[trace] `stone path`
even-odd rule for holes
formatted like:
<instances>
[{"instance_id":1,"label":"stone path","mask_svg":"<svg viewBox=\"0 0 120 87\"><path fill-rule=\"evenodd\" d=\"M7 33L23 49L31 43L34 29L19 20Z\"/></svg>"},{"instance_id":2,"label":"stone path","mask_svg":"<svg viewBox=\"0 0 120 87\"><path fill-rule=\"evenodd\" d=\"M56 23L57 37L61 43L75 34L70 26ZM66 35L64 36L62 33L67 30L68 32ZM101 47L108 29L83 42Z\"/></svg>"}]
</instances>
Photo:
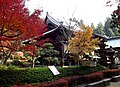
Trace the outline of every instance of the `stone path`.
<instances>
[{"instance_id":1,"label":"stone path","mask_svg":"<svg viewBox=\"0 0 120 87\"><path fill-rule=\"evenodd\" d=\"M120 81L116 82L110 82L110 85L105 87L120 87ZM84 85L73 86L76 87L86 87L86 85L82 84Z\"/></svg>"},{"instance_id":2,"label":"stone path","mask_svg":"<svg viewBox=\"0 0 120 87\"><path fill-rule=\"evenodd\" d=\"M118 82L110 82L110 85L106 87L120 87L120 81Z\"/></svg>"}]
</instances>

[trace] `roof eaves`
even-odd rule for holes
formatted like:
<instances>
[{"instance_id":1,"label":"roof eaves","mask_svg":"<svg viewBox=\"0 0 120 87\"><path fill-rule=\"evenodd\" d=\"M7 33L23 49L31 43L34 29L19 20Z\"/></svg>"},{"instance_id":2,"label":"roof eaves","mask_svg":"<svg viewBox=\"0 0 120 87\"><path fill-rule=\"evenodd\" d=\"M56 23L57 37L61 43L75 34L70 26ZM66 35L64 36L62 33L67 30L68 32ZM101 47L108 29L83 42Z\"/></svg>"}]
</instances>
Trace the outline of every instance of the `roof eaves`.
<instances>
[{"instance_id":1,"label":"roof eaves","mask_svg":"<svg viewBox=\"0 0 120 87\"><path fill-rule=\"evenodd\" d=\"M44 33L42 34L45 35L55 31L55 30L59 28L57 27Z\"/></svg>"},{"instance_id":2,"label":"roof eaves","mask_svg":"<svg viewBox=\"0 0 120 87\"><path fill-rule=\"evenodd\" d=\"M108 38L107 40L111 40L120 39L120 35L119 37Z\"/></svg>"},{"instance_id":3,"label":"roof eaves","mask_svg":"<svg viewBox=\"0 0 120 87\"><path fill-rule=\"evenodd\" d=\"M48 14L47 13L47 18L54 24L58 26L62 25L60 24L62 23L56 20Z\"/></svg>"}]
</instances>

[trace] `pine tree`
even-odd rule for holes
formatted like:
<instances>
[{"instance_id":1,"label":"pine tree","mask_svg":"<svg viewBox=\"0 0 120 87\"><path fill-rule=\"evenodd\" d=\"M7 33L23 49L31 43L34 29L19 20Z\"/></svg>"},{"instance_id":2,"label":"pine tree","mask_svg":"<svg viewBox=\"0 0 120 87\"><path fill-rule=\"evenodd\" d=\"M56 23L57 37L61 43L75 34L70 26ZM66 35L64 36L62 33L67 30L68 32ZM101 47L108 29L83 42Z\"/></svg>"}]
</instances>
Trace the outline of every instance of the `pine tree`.
<instances>
[{"instance_id":1,"label":"pine tree","mask_svg":"<svg viewBox=\"0 0 120 87\"><path fill-rule=\"evenodd\" d=\"M94 31L96 34L105 35L104 31L104 27L101 22L99 23L98 24L95 30Z\"/></svg>"}]
</instances>

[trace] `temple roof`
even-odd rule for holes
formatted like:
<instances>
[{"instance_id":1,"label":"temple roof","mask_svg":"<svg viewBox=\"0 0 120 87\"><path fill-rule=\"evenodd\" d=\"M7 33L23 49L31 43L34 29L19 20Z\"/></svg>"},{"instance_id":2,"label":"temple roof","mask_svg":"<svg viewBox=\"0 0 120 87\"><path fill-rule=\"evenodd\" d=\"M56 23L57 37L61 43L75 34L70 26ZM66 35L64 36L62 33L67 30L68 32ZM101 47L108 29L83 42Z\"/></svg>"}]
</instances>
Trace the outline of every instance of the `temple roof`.
<instances>
[{"instance_id":1,"label":"temple roof","mask_svg":"<svg viewBox=\"0 0 120 87\"><path fill-rule=\"evenodd\" d=\"M56 26L59 26L63 23L58 21L52 17L47 13L45 20L45 23L48 24L50 23Z\"/></svg>"},{"instance_id":2,"label":"temple roof","mask_svg":"<svg viewBox=\"0 0 120 87\"><path fill-rule=\"evenodd\" d=\"M115 37L113 38L108 38L106 44L106 45L111 46L114 48L119 47L120 47L120 37Z\"/></svg>"}]
</instances>

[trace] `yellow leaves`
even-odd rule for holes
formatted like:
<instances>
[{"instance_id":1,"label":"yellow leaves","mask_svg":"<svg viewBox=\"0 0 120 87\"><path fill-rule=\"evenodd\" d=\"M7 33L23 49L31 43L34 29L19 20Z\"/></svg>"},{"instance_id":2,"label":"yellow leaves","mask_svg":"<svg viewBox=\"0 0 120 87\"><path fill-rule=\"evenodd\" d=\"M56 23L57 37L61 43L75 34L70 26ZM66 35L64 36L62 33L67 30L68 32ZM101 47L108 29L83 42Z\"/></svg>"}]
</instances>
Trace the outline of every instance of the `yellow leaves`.
<instances>
[{"instance_id":1,"label":"yellow leaves","mask_svg":"<svg viewBox=\"0 0 120 87\"><path fill-rule=\"evenodd\" d=\"M79 27L82 29L78 30L80 31L74 32L74 37L69 40L69 44L67 48L71 53L76 53L80 55L83 55L85 52L88 53L92 52L95 48L96 46L97 48L98 43L98 39L93 39L92 36L93 32L92 28L88 26L83 25Z\"/></svg>"}]
</instances>

